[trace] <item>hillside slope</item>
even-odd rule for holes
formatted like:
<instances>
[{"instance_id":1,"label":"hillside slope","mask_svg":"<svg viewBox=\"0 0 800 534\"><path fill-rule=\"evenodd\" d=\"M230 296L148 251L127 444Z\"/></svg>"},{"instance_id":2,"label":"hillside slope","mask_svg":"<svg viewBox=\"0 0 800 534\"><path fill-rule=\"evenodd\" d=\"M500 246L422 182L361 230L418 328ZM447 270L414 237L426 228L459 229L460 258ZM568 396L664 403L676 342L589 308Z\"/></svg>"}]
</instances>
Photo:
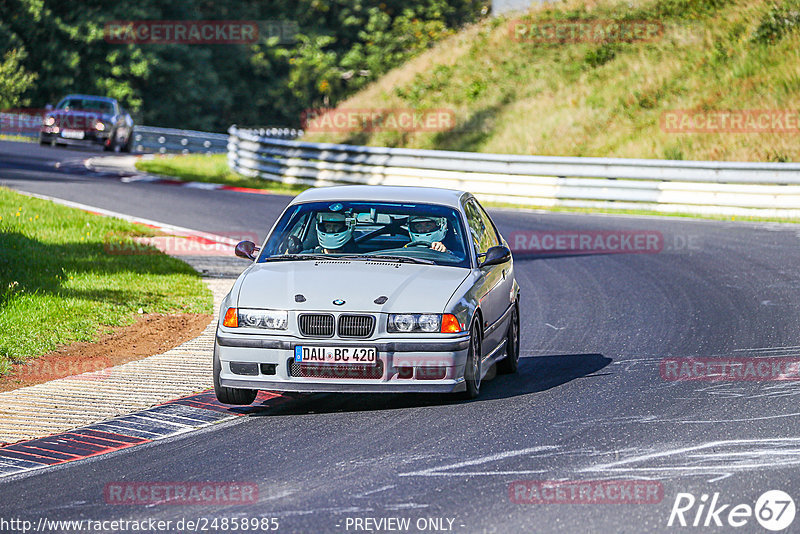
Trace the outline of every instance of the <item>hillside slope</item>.
<instances>
[{"instance_id":1,"label":"hillside slope","mask_svg":"<svg viewBox=\"0 0 800 534\"><path fill-rule=\"evenodd\" d=\"M541 30L553 21L582 20L596 25L606 21L642 21L659 25L659 33L655 38L629 41L556 42L544 38L513 38L512 20L500 18L473 25L398 68L339 105L338 109L452 109L458 125L453 130L434 132L347 132L310 134L308 140L377 145L520 154L760 161L800 161L800 137L797 118L800 96L800 0L653 0L649 1L547 4L524 15L525 27ZM746 123L751 110L771 110L769 127L763 122L745 133L721 124L704 133L687 131L687 123L680 121L678 131L667 130L664 120L677 110L692 110L697 121L697 112L731 110L744 113ZM791 114L785 123L779 122L788 110Z\"/></svg>"}]
</instances>

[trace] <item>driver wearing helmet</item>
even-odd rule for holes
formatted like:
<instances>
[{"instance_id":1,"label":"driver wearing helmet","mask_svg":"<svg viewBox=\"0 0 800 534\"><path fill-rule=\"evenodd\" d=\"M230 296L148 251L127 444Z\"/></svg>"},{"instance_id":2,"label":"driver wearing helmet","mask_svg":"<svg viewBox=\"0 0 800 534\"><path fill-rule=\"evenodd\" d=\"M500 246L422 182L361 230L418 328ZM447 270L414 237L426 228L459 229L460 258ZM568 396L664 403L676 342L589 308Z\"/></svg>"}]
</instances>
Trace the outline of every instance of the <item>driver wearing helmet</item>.
<instances>
[{"instance_id":1,"label":"driver wearing helmet","mask_svg":"<svg viewBox=\"0 0 800 534\"><path fill-rule=\"evenodd\" d=\"M447 252L447 247L442 243L447 233L447 221L445 217L417 216L411 216L408 221L408 230L411 240L406 246L413 245L418 243L425 244L433 250L441 252Z\"/></svg>"},{"instance_id":2,"label":"driver wearing helmet","mask_svg":"<svg viewBox=\"0 0 800 534\"><path fill-rule=\"evenodd\" d=\"M316 231L319 244L318 248L321 252L330 253L355 252L355 246L353 238L355 219L348 219L343 213L329 212L324 212L317 215L317 220Z\"/></svg>"}]
</instances>

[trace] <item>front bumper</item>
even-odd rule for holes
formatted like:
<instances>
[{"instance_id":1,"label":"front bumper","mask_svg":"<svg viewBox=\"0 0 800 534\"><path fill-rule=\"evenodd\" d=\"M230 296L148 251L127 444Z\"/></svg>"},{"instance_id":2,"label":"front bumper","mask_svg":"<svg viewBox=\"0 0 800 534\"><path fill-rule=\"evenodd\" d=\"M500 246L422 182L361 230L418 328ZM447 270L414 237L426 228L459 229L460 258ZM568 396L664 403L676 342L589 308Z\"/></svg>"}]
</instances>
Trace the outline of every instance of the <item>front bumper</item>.
<instances>
[{"instance_id":1,"label":"front bumper","mask_svg":"<svg viewBox=\"0 0 800 534\"><path fill-rule=\"evenodd\" d=\"M355 342L338 339L322 340L308 340L270 336L232 335L218 331L214 350L221 364L220 383L224 387L251 389L305 392L358 392L363 393L400 392L444 393L465 390L463 377L469 344L469 336L438 338L390 340L382 339ZM327 364L311 366L315 371L324 368L331 371L324 376L297 376L297 365L294 361L294 348L300 345L307 347L322 346L376 347L379 361L379 377L353 378L350 367ZM238 374L231 371L231 362L239 370L243 364L256 364L256 374ZM264 374L265 368L275 374Z\"/></svg>"},{"instance_id":2,"label":"front bumper","mask_svg":"<svg viewBox=\"0 0 800 534\"><path fill-rule=\"evenodd\" d=\"M107 146L110 138L108 131L100 132L92 130L84 131L84 139L75 139L63 137L61 133L53 133L48 127L40 131L40 143L50 143L54 141L59 144L82 146L90 145L101 146Z\"/></svg>"}]
</instances>

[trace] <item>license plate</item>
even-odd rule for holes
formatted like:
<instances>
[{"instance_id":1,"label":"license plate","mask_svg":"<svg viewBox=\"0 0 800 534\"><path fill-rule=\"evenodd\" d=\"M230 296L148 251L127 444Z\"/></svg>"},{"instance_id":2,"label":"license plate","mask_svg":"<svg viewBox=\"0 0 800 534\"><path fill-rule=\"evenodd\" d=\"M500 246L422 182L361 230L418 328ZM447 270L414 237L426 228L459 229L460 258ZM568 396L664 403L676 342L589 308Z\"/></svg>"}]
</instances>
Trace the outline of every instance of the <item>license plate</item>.
<instances>
[{"instance_id":1,"label":"license plate","mask_svg":"<svg viewBox=\"0 0 800 534\"><path fill-rule=\"evenodd\" d=\"M78 130L68 130L66 129L61 132L62 137L72 139L84 139L84 131Z\"/></svg>"},{"instance_id":2,"label":"license plate","mask_svg":"<svg viewBox=\"0 0 800 534\"><path fill-rule=\"evenodd\" d=\"M373 347L323 347L295 346L295 362L304 363L349 364L375 364L377 361L377 350Z\"/></svg>"}]
</instances>

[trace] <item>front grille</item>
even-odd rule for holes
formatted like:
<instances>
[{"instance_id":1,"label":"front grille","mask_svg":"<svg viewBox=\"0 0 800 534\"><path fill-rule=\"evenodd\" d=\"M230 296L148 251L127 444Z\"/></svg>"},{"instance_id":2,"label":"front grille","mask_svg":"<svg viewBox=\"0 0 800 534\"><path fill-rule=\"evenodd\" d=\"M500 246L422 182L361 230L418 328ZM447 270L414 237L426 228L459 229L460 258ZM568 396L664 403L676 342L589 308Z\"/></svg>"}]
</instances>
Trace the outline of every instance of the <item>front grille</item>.
<instances>
[{"instance_id":1,"label":"front grille","mask_svg":"<svg viewBox=\"0 0 800 534\"><path fill-rule=\"evenodd\" d=\"M343 315L339 317L338 333L340 337L355 338L367 338L372 335L375 325L375 317L370 315Z\"/></svg>"},{"instance_id":2,"label":"front grille","mask_svg":"<svg viewBox=\"0 0 800 534\"><path fill-rule=\"evenodd\" d=\"M310 337L332 337L334 333L334 319L333 315L327 314L301 314L298 319L299 327L301 334Z\"/></svg>"},{"instance_id":3,"label":"front grille","mask_svg":"<svg viewBox=\"0 0 800 534\"><path fill-rule=\"evenodd\" d=\"M290 359L290 375L294 377L313 378L344 379L381 379L383 376L383 362L379 360L376 365L338 365L304 364L295 362Z\"/></svg>"}]
</instances>

